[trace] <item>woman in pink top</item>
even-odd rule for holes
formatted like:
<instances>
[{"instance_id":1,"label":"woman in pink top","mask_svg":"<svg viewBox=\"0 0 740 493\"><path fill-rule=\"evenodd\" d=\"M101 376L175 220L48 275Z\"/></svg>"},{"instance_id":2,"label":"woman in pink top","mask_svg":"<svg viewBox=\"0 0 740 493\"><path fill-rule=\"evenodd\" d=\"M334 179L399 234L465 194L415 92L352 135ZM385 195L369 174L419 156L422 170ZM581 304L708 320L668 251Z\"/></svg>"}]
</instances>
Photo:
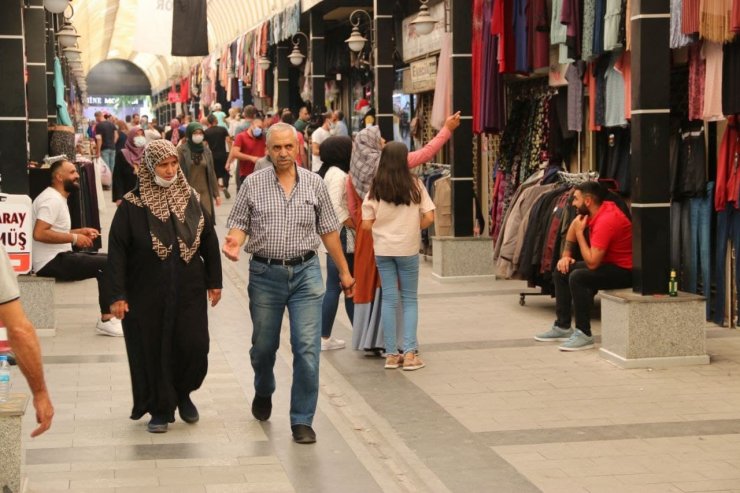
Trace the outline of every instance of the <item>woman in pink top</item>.
<instances>
[{"instance_id":1,"label":"woman in pink top","mask_svg":"<svg viewBox=\"0 0 740 493\"><path fill-rule=\"evenodd\" d=\"M420 231L430 226L434 221L434 205L426 189L418 178L411 174L407 165L408 151L404 143L392 142L383 147L377 172L362 206L362 228L366 231L371 231L374 243L376 264L381 278L382 287L381 320L385 344L386 358L385 369L395 369L402 365L404 370L416 370L425 366L417 354L418 348L417 334L418 316L417 294L418 290ZM403 311L402 344L403 355L398 352L396 313L399 301L399 293Z\"/></svg>"},{"instance_id":2,"label":"woman in pink top","mask_svg":"<svg viewBox=\"0 0 740 493\"><path fill-rule=\"evenodd\" d=\"M357 350L371 351L380 356L384 346L383 336L379 326L380 315L377 305L381 293L379 276L376 268L372 233L358 229L355 244L354 273L356 281L355 291L352 347ZM350 176L347 180L347 203L350 214L356 224L360 224L362 200L367 193L378 168L381 153L384 142L377 127L372 126L361 130L355 138L350 167ZM434 156L450 138L453 131L460 125L460 116L459 112L446 118L445 124L436 137L420 150L408 153L407 162L408 167L412 168L431 160Z\"/></svg>"}]
</instances>

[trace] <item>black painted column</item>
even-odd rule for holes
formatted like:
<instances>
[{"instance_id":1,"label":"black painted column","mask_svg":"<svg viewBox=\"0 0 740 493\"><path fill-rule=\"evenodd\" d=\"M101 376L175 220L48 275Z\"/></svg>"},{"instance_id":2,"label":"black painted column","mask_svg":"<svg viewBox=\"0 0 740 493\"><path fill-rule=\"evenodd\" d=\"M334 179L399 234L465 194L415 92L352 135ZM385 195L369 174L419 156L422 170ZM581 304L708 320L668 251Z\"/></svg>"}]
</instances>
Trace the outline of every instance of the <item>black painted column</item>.
<instances>
[{"instance_id":1,"label":"black painted column","mask_svg":"<svg viewBox=\"0 0 740 493\"><path fill-rule=\"evenodd\" d=\"M374 0L374 34L375 38L374 69L374 87L376 118L382 136L389 141L394 139L393 124L393 92L395 84L395 74L392 55L395 49L395 33L393 17L393 3L385 0Z\"/></svg>"},{"instance_id":2,"label":"black painted column","mask_svg":"<svg viewBox=\"0 0 740 493\"><path fill-rule=\"evenodd\" d=\"M52 124L56 123L57 117L56 98L54 84L54 61L56 53L55 15L45 11L46 23L46 43L45 47L46 51L46 87L47 115L48 123Z\"/></svg>"},{"instance_id":3,"label":"black painted column","mask_svg":"<svg viewBox=\"0 0 740 493\"><path fill-rule=\"evenodd\" d=\"M289 72L290 62L288 58L290 51L288 47L289 42L283 42L278 45L276 50L277 80L278 81L277 88L276 112L281 110L281 109L289 106L289 93L290 89L289 80Z\"/></svg>"},{"instance_id":4,"label":"black painted column","mask_svg":"<svg viewBox=\"0 0 740 493\"><path fill-rule=\"evenodd\" d=\"M312 103L314 112L325 110L325 53L324 40L325 31L324 27L323 14L315 9L310 12L310 30L311 58L312 68L311 72L312 84Z\"/></svg>"},{"instance_id":5,"label":"black painted column","mask_svg":"<svg viewBox=\"0 0 740 493\"><path fill-rule=\"evenodd\" d=\"M474 223L473 212L474 191L473 186L474 168L472 146L473 139L472 124L472 90L471 67L472 17L469 0L451 0L452 54L452 110L461 112L461 123L451 139L452 221L453 236L458 237L473 236Z\"/></svg>"},{"instance_id":6,"label":"black painted column","mask_svg":"<svg viewBox=\"0 0 740 493\"><path fill-rule=\"evenodd\" d=\"M48 152L48 124L46 58L46 12L43 7L43 0L30 0L24 10L24 30L26 53L26 63L28 78L27 84L29 156L30 160L40 162Z\"/></svg>"},{"instance_id":7,"label":"black painted column","mask_svg":"<svg viewBox=\"0 0 740 493\"><path fill-rule=\"evenodd\" d=\"M632 142L631 167L632 187L633 243L633 290L638 293L649 295L667 292L670 266L670 205L669 176L669 98L670 66L669 32L670 12L669 0L644 0L633 3L632 18L632 118L631 136Z\"/></svg>"},{"instance_id":8,"label":"black painted column","mask_svg":"<svg viewBox=\"0 0 740 493\"><path fill-rule=\"evenodd\" d=\"M27 155L27 147L28 137L27 133L26 94L24 78L23 0L7 0L3 3L2 14L0 18L0 58L2 65L0 72L0 87L3 93L0 100L0 169L2 193L28 194Z\"/></svg>"}]
</instances>

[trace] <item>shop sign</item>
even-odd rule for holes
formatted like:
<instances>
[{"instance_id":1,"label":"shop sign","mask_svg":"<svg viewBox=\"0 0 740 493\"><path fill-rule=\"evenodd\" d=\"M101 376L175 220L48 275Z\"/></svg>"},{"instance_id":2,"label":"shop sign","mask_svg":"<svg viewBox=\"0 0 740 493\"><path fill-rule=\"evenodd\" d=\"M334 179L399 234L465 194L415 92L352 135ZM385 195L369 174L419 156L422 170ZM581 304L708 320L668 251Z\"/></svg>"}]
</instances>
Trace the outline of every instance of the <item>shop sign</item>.
<instances>
[{"instance_id":1,"label":"shop sign","mask_svg":"<svg viewBox=\"0 0 740 493\"><path fill-rule=\"evenodd\" d=\"M410 68L403 73L403 91L407 94L413 94L435 90L436 85L437 57L433 56L410 64Z\"/></svg>"},{"instance_id":2,"label":"shop sign","mask_svg":"<svg viewBox=\"0 0 740 493\"><path fill-rule=\"evenodd\" d=\"M444 6L445 2L441 2L429 8L430 16L437 21L434 29L431 33L424 35L419 35L411 25L411 21L415 19L416 13L402 20L403 42L403 47L402 54L404 62L408 62L430 54L440 51L444 29Z\"/></svg>"},{"instance_id":3,"label":"shop sign","mask_svg":"<svg viewBox=\"0 0 740 493\"><path fill-rule=\"evenodd\" d=\"M0 241L4 246L15 271L20 274L25 274L31 271L31 252L33 223L32 214L32 202L29 196L23 195L12 195L0 193Z\"/></svg>"},{"instance_id":4,"label":"shop sign","mask_svg":"<svg viewBox=\"0 0 740 493\"><path fill-rule=\"evenodd\" d=\"M89 106L117 106L120 101L120 97L102 97L90 96L87 98ZM127 100L127 106L135 106L141 103L137 100Z\"/></svg>"}]
</instances>

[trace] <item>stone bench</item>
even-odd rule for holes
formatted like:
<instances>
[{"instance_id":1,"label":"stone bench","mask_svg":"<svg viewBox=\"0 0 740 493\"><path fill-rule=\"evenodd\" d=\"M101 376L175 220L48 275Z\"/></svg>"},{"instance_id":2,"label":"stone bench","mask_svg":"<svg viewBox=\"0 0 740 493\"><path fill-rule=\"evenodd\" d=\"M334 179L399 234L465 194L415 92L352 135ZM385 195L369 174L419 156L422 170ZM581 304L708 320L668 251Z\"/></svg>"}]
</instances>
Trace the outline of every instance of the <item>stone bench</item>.
<instances>
[{"instance_id":1,"label":"stone bench","mask_svg":"<svg viewBox=\"0 0 740 493\"><path fill-rule=\"evenodd\" d=\"M19 393L11 393L9 400L0 404L0 450L0 491L4 492L19 493L25 489L21 476L21 467L23 462L21 433L22 421L29 399L27 395Z\"/></svg>"},{"instance_id":2,"label":"stone bench","mask_svg":"<svg viewBox=\"0 0 740 493\"><path fill-rule=\"evenodd\" d=\"M38 277L34 275L19 275L18 279L21 295L21 302L28 318L34 326L39 336L54 336L56 332L55 309L55 278Z\"/></svg>"},{"instance_id":3,"label":"stone bench","mask_svg":"<svg viewBox=\"0 0 740 493\"><path fill-rule=\"evenodd\" d=\"M702 296L680 292L677 297L661 296L642 296L629 289L600 291L601 303L601 344L600 353L602 357L622 368L661 368L686 365L707 364L711 361L706 353L706 320L705 300Z\"/></svg>"}]
</instances>

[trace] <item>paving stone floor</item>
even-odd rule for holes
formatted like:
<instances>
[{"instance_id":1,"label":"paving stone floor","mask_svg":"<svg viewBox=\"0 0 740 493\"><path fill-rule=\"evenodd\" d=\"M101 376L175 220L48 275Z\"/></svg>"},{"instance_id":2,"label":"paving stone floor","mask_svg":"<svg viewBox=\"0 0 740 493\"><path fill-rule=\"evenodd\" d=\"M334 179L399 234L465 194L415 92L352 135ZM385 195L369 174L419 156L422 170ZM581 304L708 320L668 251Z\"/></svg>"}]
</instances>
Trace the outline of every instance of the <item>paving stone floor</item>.
<instances>
[{"instance_id":1,"label":"paving stone floor","mask_svg":"<svg viewBox=\"0 0 740 493\"><path fill-rule=\"evenodd\" d=\"M236 264L224 261L224 295L221 304L210 311L211 341L209 374L202 388L193 395L202 417L194 426L177 421L163 436L145 432L146 420L128 420L131 402L128 368L123 340L95 335L96 282L56 283L57 336L42 339L46 373L57 413L51 430L37 439L27 438L33 426L32 412L24 418L25 474L32 492L311 492L417 492L586 493L740 492L740 333L708 324L707 330L712 365L658 370L620 370L600 358L597 351L563 354L553 346L532 341L532 335L552 322L554 305L549 297L528 297L526 307L517 303L524 283L513 281L481 281L441 283L431 276L431 258L421 263L419 339L427 367L417 372L384 371L381 361L348 349L322 353L319 407L315 423L319 443L308 447L291 442L288 415L291 356L285 332L276 365L278 383L272 420L262 424L251 418L252 373L248 355L251 330L245 288L248 276L245 258ZM341 308L335 328L337 337L352 340L348 320ZM218 210L219 234L223 238L225 218L232 200ZM26 388L22 379L16 377L16 389ZM113 207L109 205L104 223L108 225Z\"/></svg>"}]
</instances>

